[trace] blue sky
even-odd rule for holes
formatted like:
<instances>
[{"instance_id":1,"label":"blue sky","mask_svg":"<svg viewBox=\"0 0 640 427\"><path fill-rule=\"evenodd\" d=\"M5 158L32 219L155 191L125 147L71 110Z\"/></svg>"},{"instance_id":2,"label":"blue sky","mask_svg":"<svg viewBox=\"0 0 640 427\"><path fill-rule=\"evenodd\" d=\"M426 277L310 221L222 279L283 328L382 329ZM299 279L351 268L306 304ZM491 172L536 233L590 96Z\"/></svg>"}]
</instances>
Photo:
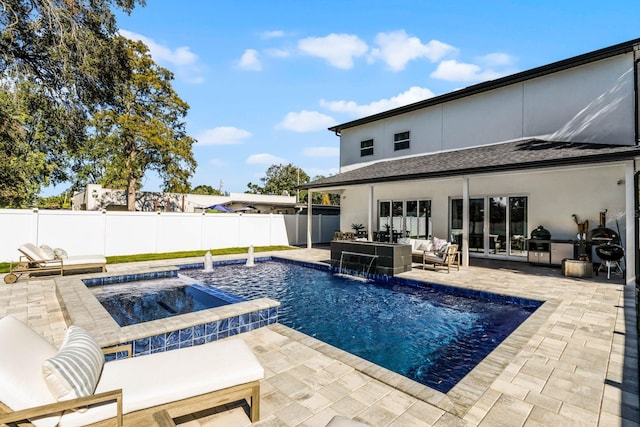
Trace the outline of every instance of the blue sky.
<instances>
[{"instance_id":1,"label":"blue sky","mask_svg":"<svg viewBox=\"0 0 640 427\"><path fill-rule=\"evenodd\" d=\"M485 81L640 37L640 1L506 1L330 0L217 0L147 0L147 6L136 8L130 15L118 14L118 24L124 36L143 40L150 48L154 61L175 73L174 89L190 106L187 122L188 133L199 141L193 148L198 166L191 185L205 184L231 192L244 192L249 182L257 183L271 164L293 162L311 176L337 174L339 165L339 139L326 127ZM158 190L159 182L156 177L146 177L143 190Z\"/></svg>"}]
</instances>

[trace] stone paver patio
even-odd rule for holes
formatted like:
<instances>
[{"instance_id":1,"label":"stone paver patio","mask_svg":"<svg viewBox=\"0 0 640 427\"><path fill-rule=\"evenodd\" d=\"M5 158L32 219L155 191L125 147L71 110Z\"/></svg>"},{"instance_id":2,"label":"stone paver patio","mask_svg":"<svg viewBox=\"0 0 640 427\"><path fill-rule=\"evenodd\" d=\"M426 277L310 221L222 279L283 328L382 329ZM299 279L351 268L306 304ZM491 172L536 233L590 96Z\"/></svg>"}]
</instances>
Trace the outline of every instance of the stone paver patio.
<instances>
[{"instance_id":1,"label":"stone paver patio","mask_svg":"<svg viewBox=\"0 0 640 427\"><path fill-rule=\"evenodd\" d=\"M546 301L538 310L448 393L443 394L281 325L274 325L239 335L251 346L265 368L266 378L262 383L261 420L255 426L324 426L335 415L342 415L376 426L563 426L568 425L639 426L637 325L634 287L624 285L619 276L578 279L562 277L558 269L471 261L473 266L449 273L428 271L417 268L402 275L408 278ZM0 287L0 316L10 314L27 323L53 343L59 345L67 325L55 287L67 284L66 278L26 280ZM240 407L228 411L208 414L198 418L178 420L184 425L234 426L249 425ZM278 256L320 263L329 258L328 251L319 249L277 252ZM173 265L168 261L107 266L111 275L134 269ZM192 260L174 260L178 264L189 264Z\"/></svg>"}]
</instances>

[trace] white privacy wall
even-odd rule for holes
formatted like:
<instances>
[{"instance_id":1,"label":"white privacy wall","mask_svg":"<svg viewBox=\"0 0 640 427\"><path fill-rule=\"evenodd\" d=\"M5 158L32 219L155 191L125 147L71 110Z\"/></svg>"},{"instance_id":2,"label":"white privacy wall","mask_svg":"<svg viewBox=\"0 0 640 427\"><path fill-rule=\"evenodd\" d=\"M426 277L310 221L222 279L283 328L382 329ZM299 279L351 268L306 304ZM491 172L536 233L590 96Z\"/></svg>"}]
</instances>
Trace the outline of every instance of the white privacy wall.
<instances>
[{"instance_id":1,"label":"white privacy wall","mask_svg":"<svg viewBox=\"0 0 640 427\"><path fill-rule=\"evenodd\" d=\"M29 242L39 245L46 244L54 248L63 248L70 255L102 254L106 256L169 252L237 247L282 245L306 245L306 215L252 214L207 214L136 212L118 212L12 209L0 209L0 227L2 234L0 241L0 262L18 261L19 256L17 246ZM322 243L331 241L334 231L339 229L339 216L313 215L313 243Z\"/></svg>"}]
</instances>

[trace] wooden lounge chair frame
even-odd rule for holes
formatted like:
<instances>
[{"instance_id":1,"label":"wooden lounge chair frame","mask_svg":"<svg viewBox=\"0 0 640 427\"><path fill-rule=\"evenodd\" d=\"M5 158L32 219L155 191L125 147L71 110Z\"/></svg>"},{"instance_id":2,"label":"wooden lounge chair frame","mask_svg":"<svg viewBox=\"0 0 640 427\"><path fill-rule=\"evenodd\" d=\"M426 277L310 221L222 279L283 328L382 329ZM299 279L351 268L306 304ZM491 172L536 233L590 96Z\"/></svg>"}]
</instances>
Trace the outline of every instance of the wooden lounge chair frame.
<instances>
[{"instance_id":1,"label":"wooden lounge chair frame","mask_svg":"<svg viewBox=\"0 0 640 427\"><path fill-rule=\"evenodd\" d=\"M116 425L120 427L124 425L140 425L154 418L157 413L165 413L174 418L194 413L203 410L246 399L250 407L249 419L252 423L259 421L260 401L260 384L258 380L246 383L168 403L163 404L128 413L123 415L123 402L122 389L105 392L88 396L54 403L17 411L13 411L0 401L0 426L27 420L31 418L55 414L64 411L72 410L99 403L116 402L116 413L114 417L89 425L94 427L111 426ZM104 354L116 353L126 351L131 358L132 352L131 344L103 349Z\"/></svg>"},{"instance_id":2,"label":"wooden lounge chair frame","mask_svg":"<svg viewBox=\"0 0 640 427\"><path fill-rule=\"evenodd\" d=\"M433 265L434 271L439 267L446 267L449 274L451 265L456 266L458 271L460 270L460 258L457 244L452 244L448 246L446 251L441 259L430 254L426 252L423 255L423 269L425 269L426 265Z\"/></svg>"},{"instance_id":3,"label":"wooden lounge chair frame","mask_svg":"<svg viewBox=\"0 0 640 427\"><path fill-rule=\"evenodd\" d=\"M54 274L62 276L65 272L78 271L85 271L101 269L102 273L106 271L106 262L94 263L96 262L77 264L69 264L65 265L64 260L55 258L51 259L35 259L27 254L19 247L18 249L21 253L18 263L15 267L10 262L10 272L4 278L5 284L11 284L16 282L21 276L26 274L29 278L32 275L39 275Z\"/></svg>"}]
</instances>

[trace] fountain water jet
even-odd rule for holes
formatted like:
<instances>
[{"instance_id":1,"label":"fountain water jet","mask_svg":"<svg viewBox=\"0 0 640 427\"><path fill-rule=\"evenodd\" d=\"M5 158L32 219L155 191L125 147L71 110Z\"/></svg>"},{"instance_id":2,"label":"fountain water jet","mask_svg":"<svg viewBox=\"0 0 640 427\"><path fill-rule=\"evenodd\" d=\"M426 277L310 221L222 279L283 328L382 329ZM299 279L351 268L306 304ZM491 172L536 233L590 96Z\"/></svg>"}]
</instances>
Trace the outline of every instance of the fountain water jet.
<instances>
[{"instance_id":1,"label":"fountain water jet","mask_svg":"<svg viewBox=\"0 0 640 427\"><path fill-rule=\"evenodd\" d=\"M254 261L254 249L252 244L250 247L249 245L248 256L245 266L250 267L251 267L255 266Z\"/></svg>"},{"instance_id":2,"label":"fountain water jet","mask_svg":"<svg viewBox=\"0 0 640 427\"><path fill-rule=\"evenodd\" d=\"M210 252L208 250L204 257L204 272L209 272L213 271L212 262L212 256Z\"/></svg>"}]
</instances>

